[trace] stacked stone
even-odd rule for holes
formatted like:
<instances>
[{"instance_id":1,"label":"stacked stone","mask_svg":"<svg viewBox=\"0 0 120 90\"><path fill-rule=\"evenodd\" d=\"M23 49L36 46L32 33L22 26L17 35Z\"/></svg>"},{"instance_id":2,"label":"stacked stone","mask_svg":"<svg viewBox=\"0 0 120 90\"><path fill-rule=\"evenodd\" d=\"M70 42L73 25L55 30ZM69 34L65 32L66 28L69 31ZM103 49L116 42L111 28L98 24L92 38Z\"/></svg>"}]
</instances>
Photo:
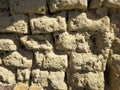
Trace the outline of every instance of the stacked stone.
<instances>
[{"instance_id":1,"label":"stacked stone","mask_svg":"<svg viewBox=\"0 0 120 90\"><path fill-rule=\"evenodd\" d=\"M56 0L9 0L1 0L0 3L0 50L0 84L2 85L1 89L5 90L9 87L12 90L29 90L106 90L120 90L120 64L120 51L119 53L120 45L120 1L118 0ZM107 77L104 75L108 75Z\"/></svg>"}]
</instances>

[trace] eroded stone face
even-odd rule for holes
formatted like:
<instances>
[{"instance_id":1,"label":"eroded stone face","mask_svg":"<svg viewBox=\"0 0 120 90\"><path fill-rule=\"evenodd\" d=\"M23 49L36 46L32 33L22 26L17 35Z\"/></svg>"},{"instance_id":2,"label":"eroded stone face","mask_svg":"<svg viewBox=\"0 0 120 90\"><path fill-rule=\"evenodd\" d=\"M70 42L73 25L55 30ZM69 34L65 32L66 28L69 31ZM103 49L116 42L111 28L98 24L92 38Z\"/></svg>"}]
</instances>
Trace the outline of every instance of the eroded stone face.
<instances>
[{"instance_id":1,"label":"eroded stone face","mask_svg":"<svg viewBox=\"0 0 120 90\"><path fill-rule=\"evenodd\" d=\"M52 16L42 16L35 18L33 18L30 20L32 32L33 34L46 33L58 32L59 30L61 32L66 31L67 27L66 23L65 19L66 21L65 14L66 13L62 13L58 14L55 16L56 15Z\"/></svg>"},{"instance_id":2,"label":"eroded stone face","mask_svg":"<svg viewBox=\"0 0 120 90\"><path fill-rule=\"evenodd\" d=\"M10 0L10 7L12 8L10 8L13 14L14 13L18 13L31 14L45 14L46 12L46 0L33 0L35 1L31 0Z\"/></svg>"},{"instance_id":3,"label":"eroded stone face","mask_svg":"<svg viewBox=\"0 0 120 90\"><path fill-rule=\"evenodd\" d=\"M55 12L59 11L68 10L74 9L83 10L87 9L87 0L73 0L75 1L71 0L49 0L49 4L50 10L52 13Z\"/></svg>"}]
</instances>

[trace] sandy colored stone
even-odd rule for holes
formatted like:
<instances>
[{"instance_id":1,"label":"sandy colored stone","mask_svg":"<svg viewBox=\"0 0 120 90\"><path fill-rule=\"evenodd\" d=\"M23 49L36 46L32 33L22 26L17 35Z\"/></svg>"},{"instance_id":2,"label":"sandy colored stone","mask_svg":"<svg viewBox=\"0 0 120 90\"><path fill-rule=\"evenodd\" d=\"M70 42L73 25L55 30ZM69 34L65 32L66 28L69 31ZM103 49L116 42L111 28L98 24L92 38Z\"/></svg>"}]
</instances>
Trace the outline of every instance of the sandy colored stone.
<instances>
[{"instance_id":1,"label":"sandy colored stone","mask_svg":"<svg viewBox=\"0 0 120 90\"><path fill-rule=\"evenodd\" d=\"M88 6L87 1L88 0L73 0L75 1L71 0L49 0L49 4L50 10L52 13L55 12L59 11L68 10L74 9L83 10L87 9L87 4Z\"/></svg>"},{"instance_id":2,"label":"sandy colored stone","mask_svg":"<svg viewBox=\"0 0 120 90\"><path fill-rule=\"evenodd\" d=\"M67 70L65 69L69 66L68 65L67 55L57 55L52 52L47 54L46 54L44 59L43 62L43 67L44 69L53 70Z\"/></svg>"},{"instance_id":3,"label":"sandy colored stone","mask_svg":"<svg viewBox=\"0 0 120 90\"><path fill-rule=\"evenodd\" d=\"M15 74L11 71L6 68L2 67L0 67L0 75L1 79L0 82L4 81L3 82L5 83L10 84L15 84L16 83L15 78Z\"/></svg>"},{"instance_id":4,"label":"sandy colored stone","mask_svg":"<svg viewBox=\"0 0 120 90\"><path fill-rule=\"evenodd\" d=\"M55 89L56 90L67 90L67 86L65 82L64 83L65 73L61 71L57 71L59 72L50 72L49 75L48 79L49 79L51 83L50 84L53 90Z\"/></svg>"},{"instance_id":5,"label":"sandy colored stone","mask_svg":"<svg viewBox=\"0 0 120 90\"><path fill-rule=\"evenodd\" d=\"M48 87L48 75L49 75L48 71L42 71L38 69L34 69L36 70L32 70L32 85L41 85L43 87Z\"/></svg>"},{"instance_id":6,"label":"sandy colored stone","mask_svg":"<svg viewBox=\"0 0 120 90\"><path fill-rule=\"evenodd\" d=\"M11 33L24 34L28 33L27 19L27 16L25 15L18 14L11 16L7 17L9 16L4 16L0 17L0 32L5 33Z\"/></svg>"},{"instance_id":7,"label":"sandy colored stone","mask_svg":"<svg viewBox=\"0 0 120 90\"><path fill-rule=\"evenodd\" d=\"M104 0L104 1L103 5L108 8L117 8L115 9L120 8L120 0Z\"/></svg>"},{"instance_id":8,"label":"sandy colored stone","mask_svg":"<svg viewBox=\"0 0 120 90\"><path fill-rule=\"evenodd\" d=\"M19 85L18 83L14 89L15 90L28 90L28 86L27 85L23 83L19 83Z\"/></svg>"},{"instance_id":9,"label":"sandy colored stone","mask_svg":"<svg viewBox=\"0 0 120 90\"><path fill-rule=\"evenodd\" d=\"M100 18L99 18L95 16L91 14L93 13L81 13L77 11L72 11L74 12L70 12L69 15L69 20L68 27L69 31L78 31L89 30L93 31L97 30L102 31L109 31L110 27L110 21L108 17L107 16ZM89 18L90 17L92 18Z\"/></svg>"},{"instance_id":10,"label":"sandy colored stone","mask_svg":"<svg viewBox=\"0 0 120 90\"><path fill-rule=\"evenodd\" d=\"M3 57L3 61L4 65L16 67L20 67L29 68L32 66L32 56L30 52L23 52L22 54L16 51L15 52L11 52L6 55Z\"/></svg>"},{"instance_id":11,"label":"sandy colored stone","mask_svg":"<svg viewBox=\"0 0 120 90\"><path fill-rule=\"evenodd\" d=\"M13 43L15 42L9 39L0 39L0 51L13 51L17 50L17 47L15 43Z\"/></svg>"},{"instance_id":12,"label":"sandy colored stone","mask_svg":"<svg viewBox=\"0 0 120 90\"><path fill-rule=\"evenodd\" d=\"M22 44L29 50L50 50L54 47L52 45L52 41L51 37L52 39L51 35L45 34L47 35L36 35L32 36L34 35L29 35L21 36L21 38L20 39Z\"/></svg>"},{"instance_id":13,"label":"sandy colored stone","mask_svg":"<svg viewBox=\"0 0 120 90\"><path fill-rule=\"evenodd\" d=\"M17 13L30 14L35 14L33 13L38 14L45 14L46 12L46 0L33 0L35 1L31 0L10 0L10 8L12 12L13 13Z\"/></svg>"},{"instance_id":14,"label":"sandy colored stone","mask_svg":"<svg viewBox=\"0 0 120 90\"><path fill-rule=\"evenodd\" d=\"M33 85L31 86L30 86L29 90L43 90L43 88L41 86Z\"/></svg>"},{"instance_id":15,"label":"sandy colored stone","mask_svg":"<svg viewBox=\"0 0 120 90\"><path fill-rule=\"evenodd\" d=\"M49 33L61 31L64 32L62 31L66 31L67 28L66 21L65 13L62 13L58 14L55 16L56 15L52 16L40 16L36 18L33 18L30 20L32 32L34 34L45 33Z\"/></svg>"}]
</instances>

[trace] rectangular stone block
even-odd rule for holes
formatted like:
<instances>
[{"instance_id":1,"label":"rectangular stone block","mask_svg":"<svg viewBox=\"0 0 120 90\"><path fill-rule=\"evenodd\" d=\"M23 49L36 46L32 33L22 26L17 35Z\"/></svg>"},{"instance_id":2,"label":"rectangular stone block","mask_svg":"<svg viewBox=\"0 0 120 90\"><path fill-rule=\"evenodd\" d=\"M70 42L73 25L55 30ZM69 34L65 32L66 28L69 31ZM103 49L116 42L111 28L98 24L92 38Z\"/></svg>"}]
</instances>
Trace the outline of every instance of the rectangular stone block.
<instances>
[{"instance_id":1,"label":"rectangular stone block","mask_svg":"<svg viewBox=\"0 0 120 90\"><path fill-rule=\"evenodd\" d=\"M26 15L17 14L17 15L10 16L8 17L9 16L4 16L0 17L0 32L3 33L11 33L24 34L28 33L28 23L27 25L28 20Z\"/></svg>"},{"instance_id":2,"label":"rectangular stone block","mask_svg":"<svg viewBox=\"0 0 120 90\"><path fill-rule=\"evenodd\" d=\"M42 16L31 18L30 22L31 24L32 34L48 33L49 33L61 31L60 32L66 31L67 28L66 21L65 13L63 12L64 13L60 13L56 15L50 16Z\"/></svg>"},{"instance_id":3,"label":"rectangular stone block","mask_svg":"<svg viewBox=\"0 0 120 90\"><path fill-rule=\"evenodd\" d=\"M27 35L23 36L25 35L21 36L21 38L20 39L22 44L29 50L52 50L53 49L52 42L52 38L50 34L45 34L47 35Z\"/></svg>"},{"instance_id":4,"label":"rectangular stone block","mask_svg":"<svg viewBox=\"0 0 120 90\"><path fill-rule=\"evenodd\" d=\"M52 13L55 12L65 10L69 10L74 9L83 10L87 9L87 0L49 0L49 4L50 10Z\"/></svg>"},{"instance_id":5,"label":"rectangular stone block","mask_svg":"<svg viewBox=\"0 0 120 90\"><path fill-rule=\"evenodd\" d=\"M104 0L103 5L108 8L117 8L115 9L120 8L120 0Z\"/></svg>"},{"instance_id":6,"label":"rectangular stone block","mask_svg":"<svg viewBox=\"0 0 120 90\"><path fill-rule=\"evenodd\" d=\"M10 0L10 8L12 13L17 13L30 14L45 14L46 12L46 0L33 0L35 1L31 0Z\"/></svg>"}]
</instances>

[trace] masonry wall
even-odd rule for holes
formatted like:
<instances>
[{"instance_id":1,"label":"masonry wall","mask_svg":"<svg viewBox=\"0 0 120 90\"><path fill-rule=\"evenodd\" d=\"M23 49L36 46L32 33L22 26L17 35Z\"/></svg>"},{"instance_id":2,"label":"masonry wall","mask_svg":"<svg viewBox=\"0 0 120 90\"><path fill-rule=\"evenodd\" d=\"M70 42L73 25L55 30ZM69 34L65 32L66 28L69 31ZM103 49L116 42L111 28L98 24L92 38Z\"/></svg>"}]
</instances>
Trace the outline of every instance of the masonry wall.
<instances>
[{"instance_id":1,"label":"masonry wall","mask_svg":"<svg viewBox=\"0 0 120 90\"><path fill-rule=\"evenodd\" d=\"M120 90L120 0L0 0L0 90Z\"/></svg>"}]
</instances>

